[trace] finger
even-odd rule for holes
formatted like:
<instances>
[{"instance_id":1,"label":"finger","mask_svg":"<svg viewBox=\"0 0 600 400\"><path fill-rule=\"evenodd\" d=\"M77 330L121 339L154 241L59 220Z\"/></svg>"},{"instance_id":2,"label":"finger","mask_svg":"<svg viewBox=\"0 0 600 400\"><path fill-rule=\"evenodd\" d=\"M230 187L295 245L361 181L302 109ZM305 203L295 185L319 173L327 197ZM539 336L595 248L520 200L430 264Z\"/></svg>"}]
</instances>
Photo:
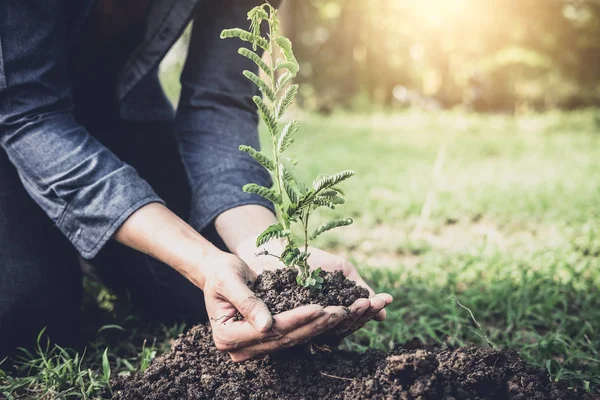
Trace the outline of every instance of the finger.
<instances>
[{"instance_id":1,"label":"finger","mask_svg":"<svg viewBox=\"0 0 600 400\"><path fill-rule=\"evenodd\" d=\"M230 351L250 346L262 341L266 341L274 337L283 335L310 323L325 314L323 307L318 305L306 305L274 316L274 322L272 328L267 332L258 332L248 321L229 321L220 325L213 326L214 339L218 349L224 351Z\"/></svg>"},{"instance_id":2,"label":"finger","mask_svg":"<svg viewBox=\"0 0 600 400\"><path fill-rule=\"evenodd\" d=\"M353 327L357 322L370 308L371 304L370 300L366 299L358 299L349 307L350 315L341 323L337 326L336 330L336 334L342 335L342 334Z\"/></svg>"},{"instance_id":3,"label":"finger","mask_svg":"<svg viewBox=\"0 0 600 400\"><path fill-rule=\"evenodd\" d=\"M359 274L355 268L352 268L350 274L348 274L347 278L355 282L357 285L367 289L369 293L370 296L374 296L376 294L373 290Z\"/></svg>"},{"instance_id":4,"label":"finger","mask_svg":"<svg viewBox=\"0 0 600 400\"><path fill-rule=\"evenodd\" d=\"M350 315L333 330L326 332L314 340L318 344L325 344L331 346L336 346L340 345L343 339L348 336L356 330L355 326L357 322L364 314L364 313L370 309L371 303L368 299L358 299L349 307Z\"/></svg>"},{"instance_id":5,"label":"finger","mask_svg":"<svg viewBox=\"0 0 600 400\"><path fill-rule=\"evenodd\" d=\"M273 319L271 314L267 307L248 287L241 279L237 278L232 281L223 284L224 294L226 298L258 332L267 332L271 327L273 323Z\"/></svg>"},{"instance_id":6,"label":"finger","mask_svg":"<svg viewBox=\"0 0 600 400\"><path fill-rule=\"evenodd\" d=\"M359 329L376 316L380 312L381 312L388 303L388 296L379 294L374 296L369 299L370 303L370 308L364 313L362 317L357 320L355 326L351 329L355 330Z\"/></svg>"},{"instance_id":7,"label":"finger","mask_svg":"<svg viewBox=\"0 0 600 400\"><path fill-rule=\"evenodd\" d=\"M324 314L308 324L280 336L272 338L262 343L258 343L239 350L240 351L230 352L230 355L233 361L238 362L258 357L276 351L303 343L314 337L334 328L346 318L349 314L348 310L344 307L335 306L325 308Z\"/></svg>"},{"instance_id":8,"label":"finger","mask_svg":"<svg viewBox=\"0 0 600 400\"><path fill-rule=\"evenodd\" d=\"M387 311L384 307L373 319L374 320L380 322L384 321L387 317Z\"/></svg>"}]
</instances>

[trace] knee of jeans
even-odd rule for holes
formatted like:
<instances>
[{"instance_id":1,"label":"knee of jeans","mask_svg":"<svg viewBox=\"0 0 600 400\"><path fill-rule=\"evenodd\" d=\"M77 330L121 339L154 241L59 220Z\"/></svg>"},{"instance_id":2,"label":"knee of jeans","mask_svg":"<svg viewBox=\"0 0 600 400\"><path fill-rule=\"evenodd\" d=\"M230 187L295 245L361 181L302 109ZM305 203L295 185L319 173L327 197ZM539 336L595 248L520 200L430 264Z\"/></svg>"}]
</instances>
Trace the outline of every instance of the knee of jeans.
<instances>
[{"instance_id":1,"label":"knee of jeans","mask_svg":"<svg viewBox=\"0 0 600 400\"><path fill-rule=\"evenodd\" d=\"M44 273L35 274L25 268L20 271L16 271L10 279L3 279L0 285L0 353L9 353L18 347L32 348L39 334L44 330L52 341L69 346L75 346L79 331L81 317L80 313L81 303L81 284L79 276L79 288L76 285L78 277L67 277L61 286L61 276L52 277Z\"/></svg>"}]
</instances>

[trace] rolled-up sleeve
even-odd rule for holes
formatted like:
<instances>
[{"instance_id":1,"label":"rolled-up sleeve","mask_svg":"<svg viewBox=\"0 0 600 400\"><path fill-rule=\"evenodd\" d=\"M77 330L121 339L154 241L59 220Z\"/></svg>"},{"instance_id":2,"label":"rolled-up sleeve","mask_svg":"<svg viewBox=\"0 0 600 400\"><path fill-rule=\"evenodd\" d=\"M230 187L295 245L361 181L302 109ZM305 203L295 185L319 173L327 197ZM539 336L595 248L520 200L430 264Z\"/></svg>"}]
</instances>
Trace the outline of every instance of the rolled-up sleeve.
<instances>
[{"instance_id":1,"label":"rolled-up sleeve","mask_svg":"<svg viewBox=\"0 0 600 400\"><path fill-rule=\"evenodd\" d=\"M243 144L259 149L258 120L256 107L251 98L259 92L242 74L243 69L258 73L256 64L237 53L237 49L243 45L239 40L220 40L220 32L226 28L249 26L246 13L253 7L263 2L255 0L206 0L196 11L189 52L181 79L182 89L177 115L177 134L181 153L192 191L191 225L198 230L203 229L221 213L234 207L250 204L262 205L272 210L272 204L261 197L243 192L241 186L253 182L269 188L272 183L269 173L253 159L238 149Z\"/></svg>"},{"instance_id":2,"label":"rolled-up sleeve","mask_svg":"<svg viewBox=\"0 0 600 400\"><path fill-rule=\"evenodd\" d=\"M123 162L91 136L74 118L67 67L67 21L65 13L68 4L62 0L40 0L34 1L4 0L0 17L0 66L4 76L0 91L0 144L16 168L27 191L85 258L93 257L132 213L143 205L161 200L133 168Z\"/></svg>"}]
</instances>

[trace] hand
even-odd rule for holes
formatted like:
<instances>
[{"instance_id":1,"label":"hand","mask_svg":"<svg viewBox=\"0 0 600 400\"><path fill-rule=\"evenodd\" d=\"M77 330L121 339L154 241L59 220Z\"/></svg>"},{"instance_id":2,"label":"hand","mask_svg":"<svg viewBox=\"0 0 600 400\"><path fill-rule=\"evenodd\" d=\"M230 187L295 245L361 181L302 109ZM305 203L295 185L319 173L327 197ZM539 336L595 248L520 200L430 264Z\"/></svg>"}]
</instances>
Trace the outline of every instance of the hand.
<instances>
[{"instance_id":1,"label":"hand","mask_svg":"<svg viewBox=\"0 0 600 400\"><path fill-rule=\"evenodd\" d=\"M203 288L207 310L212 328L215 345L219 350L228 352L234 362L243 361L305 342L334 328L345 321L351 314L345 307L323 307L316 305L308 305L282 313L273 317L263 302L257 298L247 285L256 278L256 274L239 258L231 254L221 253L206 260L203 268L206 269ZM246 320L235 320L235 316L239 311Z\"/></svg>"},{"instance_id":2,"label":"hand","mask_svg":"<svg viewBox=\"0 0 600 400\"><path fill-rule=\"evenodd\" d=\"M370 295L370 299L359 299L349 307L350 314L346 320L338 326L334 332L328 333L328 342L337 342L366 325L370 320L383 321L387 314L385 307L391 303L393 299L391 295L384 293L376 294L360 275L352 264L344 258L309 246L310 257L308 262L315 268L319 267L328 272L341 271L349 279L368 290ZM252 237L238 246L238 255L257 273L267 270L279 269L284 266L281 261L274 257L266 255L255 255L266 249L270 254L280 254L285 245L282 241L273 241L258 249L254 244L256 238Z\"/></svg>"},{"instance_id":3,"label":"hand","mask_svg":"<svg viewBox=\"0 0 600 400\"><path fill-rule=\"evenodd\" d=\"M269 256L255 256L265 247L269 253L279 255L286 244L282 241L275 240L260 248L255 247L255 238L270 225L277 222L275 215L269 210L261 206L255 205L245 205L225 211L215 220L215 225L220 235L231 250L246 262L249 267L257 274L265 270L275 270L284 266L277 258ZM314 268L320 267L329 272L340 270L350 279L369 290L370 299L359 299L349 307L351 313L345 321L339 325L336 334L336 341L359 329L372 319L380 321L386 318L386 312L384 308L393 300L389 294L375 294L358 273L354 267L345 259L314 248L308 248L311 255L309 261Z\"/></svg>"}]
</instances>

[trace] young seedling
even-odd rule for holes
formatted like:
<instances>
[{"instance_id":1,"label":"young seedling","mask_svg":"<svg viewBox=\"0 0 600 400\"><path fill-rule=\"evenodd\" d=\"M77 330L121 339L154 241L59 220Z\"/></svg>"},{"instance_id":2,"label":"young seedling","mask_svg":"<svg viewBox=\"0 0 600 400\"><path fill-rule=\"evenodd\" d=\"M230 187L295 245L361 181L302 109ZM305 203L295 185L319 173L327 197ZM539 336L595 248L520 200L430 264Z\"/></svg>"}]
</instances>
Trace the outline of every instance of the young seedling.
<instances>
[{"instance_id":1,"label":"young seedling","mask_svg":"<svg viewBox=\"0 0 600 400\"><path fill-rule=\"evenodd\" d=\"M258 87L263 96L254 96L253 100L256 105L270 135L273 149L273 159L249 146L240 145L240 150L246 152L271 173L274 184L272 189L251 183L242 187L245 192L260 195L273 203L277 210L279 223L269 226L257 239L256 244L259 248L269 241L275 239L284 239L287 244L280 255L270 254L266 251L260 254L272 255L280 259L286 266L298 269L297 281L299 285L316 290L322 289L323 279L320 275L321 269L310 270L308 248L309 242L325 232L335 228L349 225L353 222L351 218L333 220L319 226L309 236L309 222L311 213L320 206L332 209L345 202L343 191L338 187L339 183L354 175L353 171L347 170L331 175L319 175L309 187L300 180L296 172L297 161L284 154L293 143L299 128L299 121L292 120L280 128L280 122L286 111L293 103L299 87L291 82L299 70L299 65L293 53L291 41L279 32L279 19L275 8L267 3L249 10L248 18L251 22L249 31L237 28L223 30L221 38L237 38L252 44L253 51L243 47L238 50L239 54L252 60L266 76L266 81L247 69L242 74ZM303 233L303 242L299 246L292 237L292 226L301 225ZM261 25L267 23L268 32L267 37L261 36ZM267 62L256 52L259 48L266 52Z\"/></svg>"}]
</instances>

